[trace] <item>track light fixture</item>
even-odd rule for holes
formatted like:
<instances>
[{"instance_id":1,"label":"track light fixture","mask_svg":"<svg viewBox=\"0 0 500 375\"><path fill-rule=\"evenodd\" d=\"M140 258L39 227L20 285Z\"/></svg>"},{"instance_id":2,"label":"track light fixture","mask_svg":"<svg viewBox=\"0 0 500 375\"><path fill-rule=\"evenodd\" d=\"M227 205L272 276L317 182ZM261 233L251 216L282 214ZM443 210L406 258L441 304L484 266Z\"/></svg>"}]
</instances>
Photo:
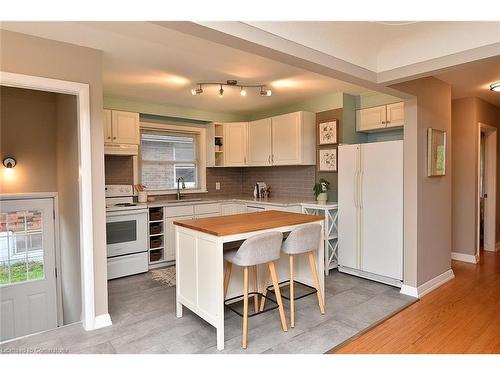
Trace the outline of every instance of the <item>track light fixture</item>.
<instances>
[{"instance_id":1,"label":"track light fixture","mask_svg":"<svg viewBox=\"0 0 500 375\"><path fill-rule=\"evenodd\" d=\"M490 85L490 89L491 91L500 92L500 82L495 82Z\"/></svg>"},{"instance_id":2,"label":"track light fixture","mask_svg":"<svg viewBox=\"0 0 500 375\"><path fill-rule=\"evenodd\" d=\"M214 85L220 86L220 89L218 91L218 96L223 98L224 92L224 86L236 87L240 87L240 96L244 97L247 96L247 90L245 89L252 88L260 88L260 96L271 96L273 92L269 89L266 89L266 85L258 84L240 84L235 80L228 80L224 82L216 82L218 81L210 82L203 82L195 84L199 87L191 89L191 94L194 96L199 95L203 93L203 86Z\"/></svg>"}]
</instances>

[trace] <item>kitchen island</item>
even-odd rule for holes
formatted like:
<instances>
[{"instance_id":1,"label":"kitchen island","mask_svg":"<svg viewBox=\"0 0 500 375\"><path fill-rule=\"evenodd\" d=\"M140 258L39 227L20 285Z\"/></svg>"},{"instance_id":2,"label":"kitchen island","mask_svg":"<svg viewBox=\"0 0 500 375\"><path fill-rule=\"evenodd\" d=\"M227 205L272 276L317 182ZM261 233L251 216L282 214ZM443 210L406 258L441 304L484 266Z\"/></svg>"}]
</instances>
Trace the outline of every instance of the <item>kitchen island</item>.
<instances>
[{"instance_id":1,"label":"kitchen island","mask_svg":"<svg viewBox=\"0 0 500 375\"><path fill-rule=\"evenodd\" d=\"M215 327L217 332L217 350L224 350L224 266L223 253L225 249L233 249L246 239L257 234L273 231L281 231L284 235L298 227L312 223L318 223L323 226L324 217L272 210L267 211L189 220L175 221L176 287L177 317L182 317L183 305ZM315 283L306 257L301 257L296 260L294 275L295 280L314 287ZM242 295L243 285L242 271L236 266L232 274L226 298ZM324 241L321 239L316 257L316 264L322 294L324 299ZM289 279L288 257L282 256L276 265L278 276L280 282ZM259 280L258 285L262 285L264 272L262 264L258 271Z\"/></svg>"}]
</instances>

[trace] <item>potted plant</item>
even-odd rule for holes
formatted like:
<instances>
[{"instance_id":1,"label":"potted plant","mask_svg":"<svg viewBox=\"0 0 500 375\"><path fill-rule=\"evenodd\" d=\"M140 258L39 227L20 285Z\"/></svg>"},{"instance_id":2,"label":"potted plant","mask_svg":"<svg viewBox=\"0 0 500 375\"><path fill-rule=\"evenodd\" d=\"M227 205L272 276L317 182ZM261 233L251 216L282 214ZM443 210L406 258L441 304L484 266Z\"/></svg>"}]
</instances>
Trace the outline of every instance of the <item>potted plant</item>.
<instances>
[{"instance_id":1,"label":"potted plant","mask_svg":"<svg viewBox=\"0 0 500 375\"><path fill-rule=\"evenodd\" d=\"M314 194L319 205L320 204L326 204L328 198L327 193L327 191L329 188L330 183L326 180L322 178L314 185L313 189L314 193Z\"/></svg>"}]
</instances>

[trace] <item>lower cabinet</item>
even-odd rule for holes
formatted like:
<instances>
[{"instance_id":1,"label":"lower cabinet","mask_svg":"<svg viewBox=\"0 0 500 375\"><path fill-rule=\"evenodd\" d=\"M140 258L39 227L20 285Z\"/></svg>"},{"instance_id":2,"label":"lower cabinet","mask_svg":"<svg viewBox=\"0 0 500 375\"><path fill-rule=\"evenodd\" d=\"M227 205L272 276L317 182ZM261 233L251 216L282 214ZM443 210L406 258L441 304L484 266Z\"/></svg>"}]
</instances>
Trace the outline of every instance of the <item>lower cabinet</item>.
<instances>
[{"instance_id":1,"label":"lower cabinet","mask_svg":"<svg viewBox=\"0 0 500 375\"><path fill-rule=\"evenodd\" d=\"M226 203L221 205L221 215L233 215L237 214L246 213L247 209L246 204L238 203Z\"/></svg>"},{"instance_id":2,"label":"lower cabinet","mask_svg":"<svg viewBox=\"0 0 500 375\"><path fill-rule=\"evenodd\" d=\"M176 217L166 218L167 236L167 240L165 246L165 250L164 261L175 261L175 226L173 223L174 221L187 220L193 219L193 215L188 216L180 216Z\"/></svg>"}]
</instances>

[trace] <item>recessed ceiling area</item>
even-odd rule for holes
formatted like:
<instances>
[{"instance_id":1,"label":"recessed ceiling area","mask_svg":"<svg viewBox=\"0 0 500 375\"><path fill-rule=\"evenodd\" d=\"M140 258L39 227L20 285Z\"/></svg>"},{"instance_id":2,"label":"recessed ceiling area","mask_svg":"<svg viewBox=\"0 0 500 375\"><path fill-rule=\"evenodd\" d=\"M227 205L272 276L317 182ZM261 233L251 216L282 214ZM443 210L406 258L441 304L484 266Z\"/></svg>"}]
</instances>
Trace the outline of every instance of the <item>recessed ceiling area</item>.
<instances>
[{"instance_id":1,"label":"recessed ceiling area","mask_svg":"<svg viewBox=\"0 0 500 375\"><path fill-rule=\"evenodd\" d=\"M489 87L491 83L500 82L500 57L496 57L480 61L473 62L459 68L436 75L436 78L440 79L452 85L452 95L453 99L469 97L478 97L490 103L500 107L500 93L491 91Z\"/></svg>"},{"instance_id":2,"label":"recessed ceiling area","mask_svg":"<svg viewBox=\"0 0 500 375\"><path fill-rule=\"evenodd\" d=\"M293 21L277 22L264 21L244 23L272 34L303 45L378 73L451 55L483 47L500 43L500 22L385 22L344 22L326 21L322 22L300 21Z\"/></svg>"},{"instance_id":3,"label":"recessed ceiling area","mask_svg":"<svg viewBox=\"0 0 500 375\"><path fill-rule=\"evenodd\" d=\"M103 86L105 95L132 98L158 103L195 108L212 111L245 114L291 104L315 97L336 92L344 92L355 95L370 91L362 87L304 70L279 62L199 38L147 22L5 22L0 26L4 29L98 49L103 51ZM242 83L264 83L273 91L272 97L263 97L259 95L260 88L248 89L246 98L241 96L238 88L227 87L222 98L218 96L219 86L207 87L202 95L193 96L190 91L199 81L225 81L229 79L235 79Z\"/></svg>"}]
</instances>

